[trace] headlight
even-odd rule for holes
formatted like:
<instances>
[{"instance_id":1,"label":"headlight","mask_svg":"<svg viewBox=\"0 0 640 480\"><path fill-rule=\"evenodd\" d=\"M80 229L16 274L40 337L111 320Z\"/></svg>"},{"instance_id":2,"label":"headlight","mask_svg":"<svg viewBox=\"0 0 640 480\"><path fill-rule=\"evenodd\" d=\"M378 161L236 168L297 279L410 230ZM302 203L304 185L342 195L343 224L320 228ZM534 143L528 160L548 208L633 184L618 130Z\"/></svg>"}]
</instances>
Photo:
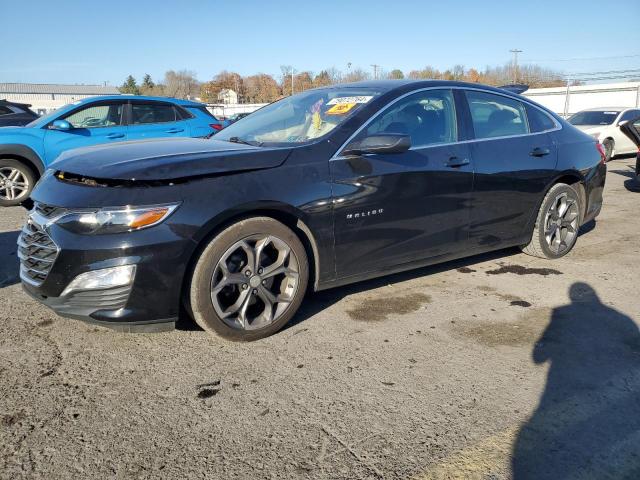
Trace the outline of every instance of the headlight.
<instances>
[{"instance_id":1,"label":"headlight","mask_svg":"<svg viewBox=\"0 0 640 480\"><path fill-rule=\"evenodd\" d=\"M91 235L96 234L123 233L146 228L159 224L171 215L179 204L171 204L169 205L159 205L143 207L111 208L106 208L93 211L72 212L58 219L55 223L60 226L75 233Z\"/></svg>"},{"instance_id":2,"label":"headlight","mask_svg":"<svg viewBox=\"0 0 640 480\"><path fill-rule=\"evenodd\" d=\"M590 134L595 140L599 140L600 134L600 132L596 132L598 133L590 133Z\"/></svg>"}]
</instances>

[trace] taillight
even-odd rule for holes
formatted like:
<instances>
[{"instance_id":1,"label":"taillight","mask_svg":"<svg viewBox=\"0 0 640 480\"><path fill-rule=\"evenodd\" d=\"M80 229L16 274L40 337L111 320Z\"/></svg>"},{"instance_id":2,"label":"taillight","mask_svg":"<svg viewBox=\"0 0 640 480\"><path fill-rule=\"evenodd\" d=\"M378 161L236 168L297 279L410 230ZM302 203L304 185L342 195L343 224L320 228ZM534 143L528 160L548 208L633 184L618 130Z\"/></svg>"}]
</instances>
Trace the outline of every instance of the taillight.
<instances>
[{"instance_id":1,"label":"taillight","mask_svg":"<svg viewBox=\"0 0 640 480\"><path fill-rule=\"evenodd\" d=\"M604 164L606 163L606 156L604 148L599 142L596 142L596 147L601 157L601 163Z\"/></svg>"},{"instance_id":2,"label":"taillight","mask_svg":"<svg viewBox=\"0 0 640 480\"><path fill-rule=\"evenodd\" d=\"M210 124L210 127L217 131L219 131L223 129L223 125L216 123L214 124Z\"/></svg>"}]
</instances>

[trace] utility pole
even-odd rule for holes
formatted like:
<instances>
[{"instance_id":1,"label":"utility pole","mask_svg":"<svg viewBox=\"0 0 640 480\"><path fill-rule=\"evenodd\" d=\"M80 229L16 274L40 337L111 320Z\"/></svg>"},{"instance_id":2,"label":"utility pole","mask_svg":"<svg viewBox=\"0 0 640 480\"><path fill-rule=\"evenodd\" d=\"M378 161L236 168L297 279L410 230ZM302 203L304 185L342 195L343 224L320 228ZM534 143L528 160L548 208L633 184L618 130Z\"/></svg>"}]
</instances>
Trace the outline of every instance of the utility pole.
<instances>
[{"instance_id":1,"label":"utility pole","mask_svg":"<svg viewBox=\"0 0 640 480\"><path fill-rule=\"evenodd\" d=\"M291 95L294 95L294 69L292 66L291 71Z\"/></svg>"},{"instance_id":2,"label":"utility pole","mask_svg":"<svg viewBox=\"0 0 640 480\"><path fill-rule=\"evenodd\" d=\"M513 83L517 85L518 77L518 53L522 53L522 50L517 49L513 49L509 51L514 54L513 55Z\"/></svg>"},{"instance_id":3,"label":"utility pole","mask_svg":"<svg viewBox=\"0 0 640 480\"><path fill-rule=\"evenodd\" d=\"M381 66L377 64L371 64L372 68L373 66L374 75L374 79L377 79L378 77L378 68Z\"/></svg>"}]
</instances>

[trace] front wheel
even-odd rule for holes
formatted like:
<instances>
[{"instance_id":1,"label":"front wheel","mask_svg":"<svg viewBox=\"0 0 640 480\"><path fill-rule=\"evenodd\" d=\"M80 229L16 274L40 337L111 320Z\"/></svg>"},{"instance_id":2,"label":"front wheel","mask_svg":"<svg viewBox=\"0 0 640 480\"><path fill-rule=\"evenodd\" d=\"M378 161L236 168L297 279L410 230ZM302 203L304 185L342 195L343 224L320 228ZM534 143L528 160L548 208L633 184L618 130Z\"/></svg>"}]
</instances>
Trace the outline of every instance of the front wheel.
<instances>
[{"instance_id":1,"label":"front wheel","mask_svg":"<svg viewBox=\"0 0 640 480\"><path fill-rule=\"evenodd\" d=\"M560 258L570 252L577 240L581 219L582 209L579 196L575 189L566 184L556 184L549 191L543 201L538 214L530 243L522 247L523 252L533 256L550 259Z\"/></svg>"},{"instance_id":2,"label":"front wheel","mask_svg":"<svg viewBox=\"0 0 640 480\"><path fill-rule=\"evenodd\" d=\"M189 291L189 307L197 324L207 331L232 340L249 341L260 339L275 333L288 323L300 306L306 291L309 273L307 256L304 247L296 234L282 223L267 217L252 217L233 224L220 233L205 247L195 266Z\"/></svg>"},{"instance_id":3,"label":"front wheel","mask_svg":"<svg viewBox=\"0 0 640 480\"><path fill-rule=\"evenodd\" d=\"M0 206L15 206L27 200L34 186L35 182L34 175L30 168L20 161L8 158L0 158Z\"/></svg>"},{"instance_id":4,"label":"front wheel","mask_svg":"<svg viewBox=\"0 0 640 480\"><path fill-rule=\"evenodd\" d=\"M608 138L609 139L605 139L602 143L605 154L605 162L609 162L612 159L615 145L613 140Z\"/></svg>"}]
</instances>

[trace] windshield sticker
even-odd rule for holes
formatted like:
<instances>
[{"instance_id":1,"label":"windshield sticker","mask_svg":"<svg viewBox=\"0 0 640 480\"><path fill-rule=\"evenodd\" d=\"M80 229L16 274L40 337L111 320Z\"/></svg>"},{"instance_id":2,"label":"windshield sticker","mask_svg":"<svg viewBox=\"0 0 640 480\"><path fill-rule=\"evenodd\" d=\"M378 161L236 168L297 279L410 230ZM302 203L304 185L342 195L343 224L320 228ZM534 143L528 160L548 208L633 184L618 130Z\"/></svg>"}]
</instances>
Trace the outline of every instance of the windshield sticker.
<instances>
[{"instance_id":1,"label":"windshield sticker","mask_svg":"<svg viewBox=\"0 0 640 480\"><path fill-rule=\"evenodd\" d=\"M348 104L363 104L369 102L374 96L351 96L349 97L340 97L334 98L327 103L327 105Z\"/></svg>"},{"instance_id":2,"label":"windshield sticker","mask_svg":"<svg viewBox=\"0 0 640 480\"><path fill-rule=\"evenodd\" d=\"M609 112L605 111L604 114L609 115L617 115L618 113L619 112L615 112L611 111Z\"/></svg>"},{"instance_id":3,"label":"windshield sticker","mask_svg":"<svg viewBox=\"0 0 640 480\"><path fill-rule=\"evenodd\" d=\"M325 112L326 115L342 115L346 114L351 110L358 104L355 103L340 103L334 105Z\"/></svg>"}]
</instances>

